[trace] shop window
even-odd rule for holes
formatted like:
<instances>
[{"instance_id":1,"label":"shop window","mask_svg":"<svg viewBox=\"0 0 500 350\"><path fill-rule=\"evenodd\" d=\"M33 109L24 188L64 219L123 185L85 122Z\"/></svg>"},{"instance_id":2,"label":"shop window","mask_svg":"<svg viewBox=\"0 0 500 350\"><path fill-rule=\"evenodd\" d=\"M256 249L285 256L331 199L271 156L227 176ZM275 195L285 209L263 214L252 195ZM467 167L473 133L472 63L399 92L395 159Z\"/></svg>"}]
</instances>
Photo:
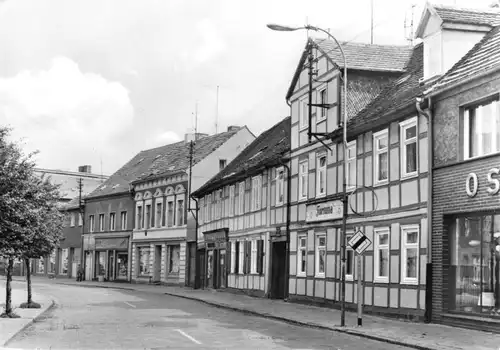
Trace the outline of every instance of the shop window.
<instances>
[{"instance_id":1,"label":"shop window","mask_svg":"<svg viewBox=\"0 0 500 350\"><path fill-rule=\"evenodd\" d=\"M52 251L49 257L49 261L48 272L51 273L55 273L56 257L56 250Z\"/></svg>"},{"instance_id":2,"label":"shop window","mask_svg":"<svg viewBox=\"0 0 500 350\"><path fill-rule=\"evenodd\" d=\"M449 293L450 297L448 308L452 311L467 313L486 314L493 316L500 316L500 215L471 215L466 217L458 217L452 218L451 223L448 227L450 265L448 274L451 280Z\"/></svg>"},{"instance_id":3,"label":"shop window","mask_svg":"<svg viewBox=\"0 0 500 350\"><path fill-rule=\"evenodd\" d=\"M297 276L306 276L307 258L307 237L308 236L304 235L298 237L298 245L297 266Z\"/></svg>"},{"instance_id":4,"label":"shop window","mask_svg":"<svg viewBox=\"0 0 500 350\"><path fill-rule=\"evenodd\" d=\"M357 181L356 177L357 175L356 142L355 140L347 144L347 159L346 163L347 169L346 167L347 177L347 184L346 186L348 190L352 190L352 189L356 188Z\"/></svg>"},{"instance_id":5,"label":"shop window","mask_svg":"<svg viewBox=\"0 0 500 350\"><path fill-rule=\"evenodd\" d=\"M142 229L143 225L142 216L142 206L138 205L136 210L137 214L136 215L136 229Z\"/></svg>"},{"instance_id":6,"label":"shop window","mask_svg":"<svg viewBox=\"0 0 500 350\"><path fill-rule=\"evenodd\" d=\"M244 267L245 249L245 241L239 241L239 253L238 260L239 258L238 267L238 272L239 274L243 274L244 272Z\"/></svg>"},{"instance_id":7,"label":"shop window","mask_svg":"<svg viewBox=\"0 0 500 350\"><path fill-rule=\"evenodd\" d=\"M150 271L150 247L140 247L138 248L139 264L139 275L149 275Z\"/></svg>"},{"instance_id":8,"label":"shop window","mask_svg":"<svg viewBox=\"0 0 500 350\"><path fill-rule=\"evenodd\" d=\"M402 260L401 267L402 277L401 279L403 284L418 284L419 260L419 225L412 225L410 226L401 226L402 244Z\"/></svg>"},{"instance_id":9,"label":"shop window","mask_svg":"<svg viewBox=\"0 0 500 350\"><path fill-rule=\"evenodd\" d=\"M121 230L126 230L127 228L127 213L126 211L122 211L121 214Z\"/></svg>"},{"instance_id":10,"label":"shop window","mask_svg":"<svg viewBox=\"0 0 500 350\"><path fill-rule=\"evenodd\" d=\"M114 213L110 213L110 217L109 218L110 222L109 225L110 231L114 231L115 229L115 213L113 212Z\"/></svg>"},{"instance_id":11,"label":"shop window","mask_svg":"<svg viewBox=\"0 0 500 350\"><path fill-rule=\"evenodd\" d=\"M374 147L374 185L385 183L388 181L388 160L389 156L388 149L388 130L386 129L373 135Z\"/></svg>"},{"instance_id":12,"label":"shop window","mask_svg":"<svg viewBox=\"0 0 500 350\"><path fill-rule=\"evenodd\" d=\"M68 273L68 249L60 249L59 252L59 274L61 274L63 275Z\"/></svg>"},{"instance_id":13,"label":"shop window","mask_svg":"<svg viewBox=\"0 0 500 350\"><path fill-rule=\"evenodd\" d=\"M280 168L276 170L277 174L276 179L276 206L281 205L283 205L284 201L284 168Z\"/></svg>"},{"instance_id":14,"label":"shop window","mask_svg":"<svg viewBox=\"0 0 500 350\"><path fill-rule=\"evenodd\" d=\"M94 232L94 215L89 215L89 232Z\"/></svg>"},{"instance_id":15,"label":"shop window","mask_svg":"<svg viewBox=\"0 0 500 350\"><path fill-rule=\"evenodd\" d=\"M105 228L104 215L105 214L99 214L99 231L103 232Z\"/></svg>"},{"instance_id":16,"label":"shop window","mask_svg":"<svg viewBox=\"0 0 500 350\"><path fill-rule=\"evenodd\" d=\"M500 104L498 95L494 98L479 104L464 109L464 126L463 130L464 148L464 159L472 158L500 152Z\"/></svg>"},{"instance_id":17,"label":"shop window","mask_svg":"<svg viewBox=\"0 0 500 350\"><path fill-rule=\"evenodd\" d=\"M156 203L155 221L155 227L159 228L160 227L162 226L162 212L163 210L161 201Z\"/></svg>"},{"instance_id":18,"label":"shop window","mask_svg":"<svg viewBox=\"0 0 500 350\"><path fill-rule=\"evenodd\" d=\"M401 169L401 178L410 177L416 175L418 171L417 140L418 133L417 132L417 118L415 117L400 123L400 135Z\"/></svg>"},{"instance_id":19,"label":"shop window","mask_svg":"<svg viewBox=\"0 0 500 350\"><path fill-rule=\"evenodd\" d=\"M303 200L308 198L308 162L307 160L302 162L299 165L299 199Z\"/></svg>"},{"instance_id":20,"label":"shop window","mask_svg":"<svg viewBox=\"0 0 500 350\"><path fill-rule=\"evenodd\" d=\"M177 226L182 226L185 224L184 221L184 200L182 199L178 199L177 202Z\"/></svg>"},{"instance_id":21,"label":"shop window","mask_svg":"<svg viewBox=\"0 0 500 350\"><path fill-rule=\"evenodd\" d=\"M105 274L105 259L106 257L105 252L97 252L96 267L96 276L104 276Z\"/></svg>"},{"instance_id":22,"label":"shop window","mask_svg":"<svg viewBox=\"0 0 500 350\"><path fill-rule=\"evenodd\" d=\"M70 226L73 227L75 226L75 215L76 214L72 213L70 215Z\"/></svg>"},{"instance_id":23,"label":"shop window","mask_svg":"<svg viewBox=\"0 0 500 350\"><path fill-rule=\"evenodd\" d=\"M317 158L316 175L317 179L316 188L316 196L319 197L326 195L326 168L327 158L325 154L320 154Z\"/></svg>"},{"instance_id":24,"label":"shop window","mask_svg":"<svg viewBox=\"0 0 500 350\"><path fill-rule=\"evenodd\" d=\"M318 235L316 238L316 270L315 268L316 273L315 276L318 277L324 277L325 275L326 261L326 235Z\"/></svg>"},{"instance_id":25,"label":"shop window","mask_svg":"<svg viewBox=\"0 0 500 350\"><path fill-rule=\"evenodd\" d=\"M178 245L170 245L169 247L168 245L169 266L168 268L169 274L178 274L179 272L180 252L180 246Z\"/></svg>"},{"instance_id":26,"label":"shop window","mask_svg":"<svg viewBox=\"0 0 500 350\"><path fill-rule=\"evenodd\" d=\"M390 255L389 246L389 232L390 232L388 228L380 228L375 230L375 247L374 251L375 257L374 265L375 275L375 282L389 282L389 259Z\"/></svg>"}]
</instances>

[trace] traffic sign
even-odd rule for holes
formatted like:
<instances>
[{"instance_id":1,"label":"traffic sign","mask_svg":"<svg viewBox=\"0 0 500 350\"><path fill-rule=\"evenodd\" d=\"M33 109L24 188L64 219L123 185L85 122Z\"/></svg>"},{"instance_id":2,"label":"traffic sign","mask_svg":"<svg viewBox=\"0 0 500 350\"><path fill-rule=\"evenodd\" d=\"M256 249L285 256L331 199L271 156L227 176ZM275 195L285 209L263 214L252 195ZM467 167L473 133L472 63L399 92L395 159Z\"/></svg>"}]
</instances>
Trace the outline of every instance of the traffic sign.
<instances>
[{"instance_id":1,"label":"traffic sign","mask_svg":"<svg viewBox=\"0 0 500 350\"><path fill-rule=\"evenodd\" d=\"M348 245L359 254L363 254L366 249L371 245L371 241L370 240L362 231L358 230L351 238L348 242Z\"/></svg>"}]
</instances>

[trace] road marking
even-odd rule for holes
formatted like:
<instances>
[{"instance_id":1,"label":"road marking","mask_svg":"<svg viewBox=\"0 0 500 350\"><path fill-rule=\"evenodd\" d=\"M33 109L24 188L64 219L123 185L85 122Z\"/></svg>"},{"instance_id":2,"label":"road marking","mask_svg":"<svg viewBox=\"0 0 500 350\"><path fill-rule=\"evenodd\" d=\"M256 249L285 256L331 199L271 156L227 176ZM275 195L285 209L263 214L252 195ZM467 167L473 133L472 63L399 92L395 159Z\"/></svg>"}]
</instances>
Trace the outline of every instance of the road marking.
<instances>
[{"instance_id":1,"label":"road marking","mask_svg":"<svg viewBox=\"0 0 500 350\"><path fill-rule=\"evenodd\" d=\"M176 329L177 333L178 332L193 342L199 345L201 345L203 344L191 336L179 329Z\"/></svg>"},{"instance_id":2,"label":"road marking","mask_svg":"<svg viewBox=\"0 0 500 350\"><path fill-rule=\"evenodd\" d=\"M124 303L134 308L136 308L136 306L128 302L124 301Z\"/></svg>"}]
</instances>

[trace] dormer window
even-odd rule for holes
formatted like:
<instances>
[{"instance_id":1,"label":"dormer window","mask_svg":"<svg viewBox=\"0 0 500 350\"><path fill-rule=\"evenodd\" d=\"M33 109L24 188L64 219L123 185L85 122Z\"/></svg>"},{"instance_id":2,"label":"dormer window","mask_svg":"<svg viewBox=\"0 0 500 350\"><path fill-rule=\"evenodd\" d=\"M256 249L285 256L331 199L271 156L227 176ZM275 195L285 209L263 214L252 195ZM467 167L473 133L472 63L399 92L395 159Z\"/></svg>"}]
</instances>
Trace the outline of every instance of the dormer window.
<instances>
[{"instance_id":1,"label":"dormer window","mask_svg":"<svg viewBox=\"0 0 500 350\"><path fill-rule=\"evenodd\" d=\"M426 80L438 75L445 73L442 70L442 33L443 32L439 31L431 35L430 35L424 39L424 79Z\"/></svg>"}]
</instances>

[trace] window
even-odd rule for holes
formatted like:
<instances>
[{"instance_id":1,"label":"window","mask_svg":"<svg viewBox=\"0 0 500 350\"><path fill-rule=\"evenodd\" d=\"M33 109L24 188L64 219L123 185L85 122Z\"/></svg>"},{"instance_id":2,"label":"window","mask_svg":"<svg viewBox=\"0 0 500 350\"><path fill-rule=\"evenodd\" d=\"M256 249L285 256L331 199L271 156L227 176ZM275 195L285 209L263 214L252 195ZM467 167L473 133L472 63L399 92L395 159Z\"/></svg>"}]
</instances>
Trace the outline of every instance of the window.
<instances>
[{"instance_id":1,"label":"window","mask_svg":"<svg viewBox=\"0 0 500 350\"><path fill-rule=\"evenodd\" d=\"M145 228L148 229L151 227L151 205L149 204L148 203L145 207Z\"/></svg>"},{"instance_id":2,"label":"window","mask_svg":"<svg viewBox=\"0 0 500 350\"><path fill-rule=\"evenodd\" d=\"M99 231L104 231L104 214L99 214Z\"/></svg>"},{"instance_id":3,"label":"window","mask_svg":"<svg viewBox=\"0 0 500 350\"><path fill-rule=\"evenodd\" d=\"M357 173L356 160L356 141L351 141L351 142L347 144L347 169L346 167L347 175L347 189L350 190L356 188L357 181L356 178Z\"/></svg>"},{"instance_id":4,"label":"window","mask_svg":"<svg viewBox=\"0 0 500 350\"><path fill-rule=\"evenodd\" d=\"M261 194L262 190L261 185L261 178L262 177L258 176L252 179L252 210L260 210L261 206Z\"/></svg>"},{"instance_id":5,"label":"window","mask_svg":"<svg viewBox=\"0 0 500 350\"><path fill-rule=\"evenodd\" d=\"M169 274L178 274L179 272L180 252L180 246L178 245L169 245L168 248L168 257L169 261L168 270Z\"/></svg>"},{"instance_id":6,"label":"window","mask_svg":"<svg viewBox=\"0 0 500 350\"><path fill-rule=\"evenodd\" d=\"M245 188L245 184L246 183L242 182L240 184L239 182L239 187L238 206L238 214L240 215L244 214L244 198Z\"/></svg>"},{"instance_id":7,"label":"window","mask_svg":"<svg viewBox=\"0 0 500 350\"><path fill-rule=\"evenodd\" d=\"M263 274L264 262L264 240L260 239L256 241L257 249L257 264L256 271L257 273L262 275Z\"/></svg>"},{"instance_id":8,"label":"window","mask_svg":"<svg viewBox=\"0 0 500 350\"><path fill-rule=\"evenodd\" d=\"M417 155L417 119L416 117L400 123L401 133L401 177L407 177L416 175L418 170L417 163L418 158Z\"/></svg>"},{"instance_id":9,"label":"window","mask_svg":"<svg viewBox=\"0 0 500 350\"><path fill-rule=\"evenodd\" d=\"M308 195L308 161L304 161L299 164L299 199L307 199Z\"/></svg>"},{"instance_id":10,"label":"window","mask_svg":"<svg viewBox=\"0 0 500 350\"><path fill-rule=\"evenodd\" d=\"M251 243L251 266L250 273L252 274L256 274L257 272L257 240L252 240Z\"/></svg>"},{"instance_id":11,"label":"window","mask_svg":"<svg viewBox=\"0 0 500 350\"><path fill-rule=\"evenodd\" d=\"M109 217L110 222L109 223L109 227L110 231L114 231L115 229L115 214L116 213L112 212Z\"/></svg>"},{"instance_id":12,"label":"window","mask_svg":"<svg viewBox=\"0 0 500 350\"><path fill-rule=\"evenodd\" d=\"M472 158L490 154L500 152L500 103L497 96L494 101L490 100L487 102L464 109L464 159Z\"/></svg>"},{"instance_id":13,"label":"window","mask_svg":"<svg viewBox=\"0 0 500 350\"><path fill-rule=\"evenodd\" d=\"M83 224L83 217L82 213L78 213L78 226L82 226Z\"/></svg>"},{"instance_id":14,"label":"window","mask_svg":"<svg viewBox=\"0 0 500 350\"><path fill-rule=\"evenodd\" d=\"M89 232L94 232L94 215L90 215L89 218Z\"/></svg>"},{"instance_id":15,"label":"window","mask_svg":"<svg viewBox=\"0 0 500 350\"><path fill-rule=\"evenodd\" d=\"M122 211L121 214L121 230L126 230L127 228L127 213L126 211Z\"/></svg>"},{"instance_id":16,"label":"window","mask_svg":"<svg viewBox=\"0 0 500 350\"><path fill-rule=\"evenodd\" d=\"M59 274L67 274L68 272L68 249L60 249L59 252L60 252L59 261Z\"/></svg>"},{"instance_id":17,"label":"window","mask_svg":"<svg viewBox=\"0 0 500 350\"><path fill-rule=\"evenodd\" d=\"M138 258L139 264L139 275L149 275L150 267L149 265L150 261L150 248L148 247L139 247L138 250L139 260Z\"/></svg>"},{"instance_id":18,"label":"window","mask_svg":"<svg viewBox=\"0 0 500 350\"><path fill-rule=\"evenodd\" d=\"M159 228L160 227L162 226L162 204L161 202L157 202L156 204L155 221L155 227Z\"/></svg>"},{"instance_id":19,"label":"window","mask_svg":"<svg viewBox=\"0 0 500 350\"><path fill-rule=\"evenodd\" d=\"M205 206L204 211L205 209L205 213L204 218L205 216L205 222L210 222L211 220L211 219L209 215L209 205L210 197L207 195L205 198Z\"/></svg>"},{"instance_id":20,"label":"window","mask_svg":"<svg viewBox=\"0 0 500 350\"><path fill-rule=\"evenodd\" d=\"M233 241L232 243L231 241L231 268L230 273L237 273L238 271L237 260L238 250L238 246L237 242Z\"/></svg>"},{"instance_id":21,"label":"window","mask_svg":"<svg viewBox=\"0 0 500 350\"><path fill-rule=\"evenodd\" d=\"M235 187L236 186L232 185L229 190L229 216L233 216L234 215L235 207Z\"/></svg>"},{"instance_id":22,"label":"window","mask_svg":"<svg viewBox=\"0 0 500 350\"><path fill-rule=\"evenodd\" d=\"M374 184L384 183L388 181L388 131L387 129L377 133L373 135L374 145Z\"/></svg>"},{"instance_id":23,"label":"window","mask_svg":"<svg viewBox=\"0 0 500 350\"><path fill-rule=\"evenodd\" d=\"M177 226L183 226L184 224L184 199L178 199L177 202Z\"/></svg>"},{"instance_id":24,"label":"window","mask_svg":"<svg viewBox=\"0 0 500 350\"><path fill-rule=\"evenodd\" d=\"M348 280L352 281L354 278L354 251L349 247L351 246L347 245L346 250L346 267L345 265L346 280ZM352 237L353 233L351 232L352 233L347 233L346 242L348 242Z\"/></svg>"},{"instance_id":25,"label":"window","mask_svg":"<svg viewBox=\"0 0 500 350\"><path fill-rule=\"evenodd\" d=\"M327 158L325 154L320 154L322 155L318 155L317 160L316 177L317 175L316 190L316 195L317 197L326 195L326 160Z\"/></svg>"},{"instance_id":26,"label":"window","mask_svg":"<svg viewBox=\"0 0 500 350\"><path fill-rule=\"evenodd\" d=\"M419 245L419 227L416 225L412 226L405 226L401 227L402 241L402 248L403 246L401 267L402 275L402 283L409 284L418 284Z\"/></svg>"},{"instance_id":27,"label":"window","mask_svg":"<svg viewBox=\"0 0 500 350\"><path fill-rule=\"evenodd\" d=\"M142 206L140 205L138 206L137 206L136 223L136 229L142 229L143 225L142 216Z\"/></svg>"},{"instance_id":28,"label":"window","mask_svg":"<svg viewBox=\"0 0 500 350\"><path fill-rule=\"evenodd\" d=\"M303 235L305 236L299 236L298 239L298 247L297 268L297 275L300 276L304 276L306 275L307 253L307 236Z\"/></svg>"},{"instance_id":29,"label":"window","mask_svg":"<svg viewBox=\"0 0 500 350\"><path fill-rule=\"evenodd\" d=\"M239 274L243 274L244 272L244 261L245 251L245 247L244 245L245 241L239 241L238 243L239 247L238 252L239 253L238 260L239 258L238 265L238 272Z\"/></svg>"},{"instance_id":30,"label":"window","mask_svg":"<svg viewBox=\"0 0 500 350\"><path fill-rule=\"evenodd\" d=\"M219 159L219 170L221 170L225 168L227 164L227 160L225 159Z\"/></svg>"},{"instance_id":31,"label":"window","mask_svg":"<svg viewBox=\"0 0 500 350\"><path fill-rule=\"evenodd\" d=\"M300 126L299 124L300 129L302 129L308 126L309 122L308 100L307 97L306 98L300 99L299 102L299 116L300 122L299 120Z\"/></svg>"},{"instance_id":32,"label":"window","mask_svg":"<svg viewBox=\"0 0 500 350\"><path fill-rule=\"evenodd\" d=\"M70 226L73 227L75 226L75 215L76 214L72 213L70 215Z\"/></svg>"},{"instance_id":33,"label":"window","mask_svg":"<svg viewBox=\"0 0 500 350\"><path fill-rule=\"evenodd\" d=\"M276 185L276 205L282 205L284 202L284 170L283 168L279 168L278 170L277 168Z\"/></svg>"},{"instance_id":34,"label":"window","mask_svg":"<svg viewBox=\"0 0 500 350\"><path fill-rule=\"evenodd\" d=\"M167 202L167 225L168 227L172 227L174 224L174 202L170 200L170 201Z\"/></svg>"},{"instance_id":35,"label":"window","mask_svg":"<svg viewBox=\"0 0 500 350\"><path fill-rule=\"evenodd\" d=\"M390 232L388 228L381 228L379 229L375 229L375 252L374 250L375 258L374 266L375 274L375 282L389 282L389 232Z\"/></svg>"},{"instance_id":36,"label":"window","mask_svg":"<svg viewBox=\"0 0 500 350\"><path fill-rule=\"evenodd\" d=\"M216 216L219 220L222 216L222 211L223 195L223 191L221 190L219 190L215 193L217 193L217 203L216 212Z\"/></svg>"},{"instance_id":37,"label":"window","mask_svg":"<svg viewBox=\"0 0 500 350\"><path fill-rule=\"evenodd\" d=\"M326 87L319 91L319 94L320 104L324 105L328 104L327 99L327 91ZM327 114L327 108L321 108L320 106L318 116L319 116L318 120L322 120L322 119L326 118Z\"/></svg>"},{"instance_id":38,"label":"window","mask_svg":"<svg viewBox=\"0 0 500 350\"><path fill-rule=\"evenodd\" d=\"M316 277L324 277L325 275L326 257L326 235L316 236L317 243L316 241Z\"/></svg>"}]
</instances>

